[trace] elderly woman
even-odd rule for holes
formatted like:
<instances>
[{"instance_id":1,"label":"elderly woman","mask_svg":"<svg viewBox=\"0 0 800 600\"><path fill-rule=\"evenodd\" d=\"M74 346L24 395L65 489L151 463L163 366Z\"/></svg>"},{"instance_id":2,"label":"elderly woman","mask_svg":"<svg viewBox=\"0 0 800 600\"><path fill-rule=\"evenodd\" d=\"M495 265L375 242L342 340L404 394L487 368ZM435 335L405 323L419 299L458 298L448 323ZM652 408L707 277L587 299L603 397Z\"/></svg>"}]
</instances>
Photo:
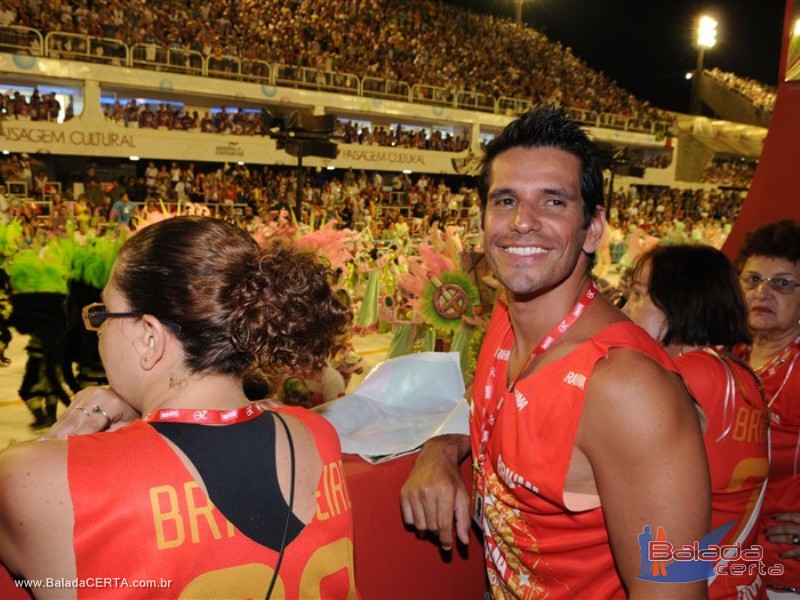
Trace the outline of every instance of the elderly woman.
<instances>
[{"instance_id":1,"label":"elderly woman","mask_svg":"<svg viewBox=\"0 0 800 600\"><path fill-rule=\"evenodd\" d=\"M753 338L752 345L744 345L736 350L755 370L763 380L771 416L771 467L764 509L765 527L759 541L765 551L767 565L782 565L783 575L768 574L765 578L771 596L800 597L800 223L793 220L764 225L749 234L739 251L736 262L748 309L748 321Z\"/></svg>"},{"instance_id":2,"label":"elderly woman","mask_svg":"<svg viewBox=\"0 0 800 600\"><path fill-rule=\"evenodd\" d=\"M111 389L89 389L78 394L66 416L73 431L109 428L104 432L17 445L0 455L0 560L18 578L77 582L77 588L35 588L37 597L106 597L119 594L144 595L163 597L283 597L354 597L352 558L352 514L342 475L337 435L320 417L298 408L271 409L247 401L242 388L242 376L253 364L268 370L304 371L324 366L332 341L348 327L351 317L330 291L328 271L309 254L277 245L263 250L245 231L223 221L202 217L179 217L148 226L131 237L122 248L100 303L87 306L83 313L86 328L95 331Z\"/></svg>"},{"instance_id":3,"label":"elderly woman","mask_svg":"<svg viewBox=\"0 0 800 600\"><path fill-rule=\"evenodd\" d=\"M760 510L769 469L766 403L759 380L748 366L729 352L734 345L749 341L746 310L734 267L723 254L709 246L672 245L658 246L639 257L633 271L630 297L624 308L625 312L665 347L705 415L704 444L707 452L712 484L712 504L711 527L722 535L715 543L730 544L740 543L743 549L754 545L760 529ZM709 584L709 598L764 598L764 586L757 571L746 562L734 566L731 560Z\"/></svg>"}]
</instances>

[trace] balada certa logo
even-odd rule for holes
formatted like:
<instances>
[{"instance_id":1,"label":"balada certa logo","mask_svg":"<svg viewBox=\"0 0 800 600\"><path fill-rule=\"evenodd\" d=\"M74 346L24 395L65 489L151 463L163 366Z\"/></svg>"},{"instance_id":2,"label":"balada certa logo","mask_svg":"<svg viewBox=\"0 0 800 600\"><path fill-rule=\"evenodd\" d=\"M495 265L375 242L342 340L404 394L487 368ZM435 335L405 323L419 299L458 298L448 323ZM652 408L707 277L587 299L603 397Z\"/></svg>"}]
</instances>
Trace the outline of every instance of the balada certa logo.
<instances>
[{"instance_id":1,"label":"balada certa logo","mask_svg":"<svg viewBox=\"0 0 800 600\"><path fill-rule=\"evenodd\" d=\"M639 579L657 582L674 583L682 583L712 579L718 576L751 574L779 576L783 574L783 565L766 566L763 562L763 549L759 546L743 547L739 541L732 544L719 544L724 537L737 521L733 520L708 533L700 540L688 545L675 546L667 540L666 533L663 527L657 527L654 532L650 526L645 526L639 537L641 561Z\"/></svg>"}]
</instances>

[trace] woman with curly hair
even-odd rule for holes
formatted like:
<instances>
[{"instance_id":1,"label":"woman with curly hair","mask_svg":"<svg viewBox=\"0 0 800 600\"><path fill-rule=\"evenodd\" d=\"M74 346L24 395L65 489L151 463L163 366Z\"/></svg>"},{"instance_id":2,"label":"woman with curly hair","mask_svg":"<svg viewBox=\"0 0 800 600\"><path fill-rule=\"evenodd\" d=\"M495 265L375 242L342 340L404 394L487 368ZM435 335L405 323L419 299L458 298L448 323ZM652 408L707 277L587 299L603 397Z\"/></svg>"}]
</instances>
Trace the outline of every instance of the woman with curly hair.
<instances>
[{"instance_id":1,"label":"woman with curly hair","mask_svg":"<svg viewBox=\"0 0 800 600\"><path fill-rule=\"evenodd\" d=\"M343 479L338 437L322 418L299 408L270 408L247 400L242 388L243 375L254 367L278 373L311 371L324 367L332 342L348 328L352 317L331 292L328 270L310 254L278 244L261 249L247 232L223 221L202 217L180 217L153 224L132 235L122 248L100 303L83 308L85 327L98 332L99 350L111 386L79 392L54 434L68 431L71 437L17 445L0 455L0 559L13 574L27 580L53 580L76 584L31 590L38 597L104 597L115 593L142 594L141 585L159 597L320 597L353 597L352 514Z\"/></svg>"}]
</instances>

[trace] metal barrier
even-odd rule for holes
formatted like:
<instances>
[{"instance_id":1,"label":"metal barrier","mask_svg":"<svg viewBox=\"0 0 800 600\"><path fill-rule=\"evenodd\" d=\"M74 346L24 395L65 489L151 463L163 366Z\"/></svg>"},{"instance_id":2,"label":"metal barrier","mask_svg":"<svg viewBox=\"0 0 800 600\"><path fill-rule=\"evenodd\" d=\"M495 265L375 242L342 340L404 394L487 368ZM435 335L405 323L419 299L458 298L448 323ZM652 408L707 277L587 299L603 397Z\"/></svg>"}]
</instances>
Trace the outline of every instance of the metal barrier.
<instances>
[{"instance_id":1,"label":"metal barrier","mask_svg":"<svg viewBox=\"0 0 800 600\"><path fill-rule=\"evenodd\" d=\"M44 46L41 33L37 30L31 28L20 26L9 26L7 27L0 27L0 52L7 52L24 55L29 55L42 56L44 51Z\"/></svg>"},{"instance_id":2,"label":"metal barrier","mask_svg":"<svg viewBox=\"0 0 800 600\"><path fill-rule=\"evenodd\" d=\"M402 101L411 101L411 94L410 87L406 82L366 76L361 81L361 96L391 99Z\"/></svg>"},{"instance_id":3,"label":"metal barrier","mask_svg":"<svg viewBox=\"0 0 800 600\"><path fill-rule=\"evenodd\" d=\"M597 123L597 113L592 110L571 107L567 107L566 110L568 117L572 120L580 124L590 126L595 126Z\"/></svg>"},{"instance_id":4,"label":"metal barrier","mask_svg":"<svg viewBox=\"0 0 800 600\"><path fill-rule=\"evenodd\" d=\"M18 26L0 27L0 51L147 69L292 87L450 107L515 116L532 109L534 104L529 100L504 96L497 99L482 93L423 84L410 85L406 82L368 76L362 78L350 73L283 64L270 64L263 61L231 55L214 55L205 57L199 52L175 46L166 47L155 43L137 43L130 47L118 40L64 32L49 32L43 40L41 32L31 28ZM620 114L567 107L569 116L580 124L654 134L660 139L672 134L673 124L646 116L630 117Z\"/></svg>"},{"instance_id":5,"label":"metal barrier","mask_svg":"<svg viewBox=\"0 0 800 600\"><path fill-rule=\"evenodd\" d=\"M200 52L172 46L167 49L166 55L167 57L167 65L165 70L172 72L198 76L204 75L205 61L203 56Z\"/></svg>"},{"instance_id":6,"label":"metal barrier","mask_svg":"<svg viewBox=\"0 0 800 600\"><path fill-rule=\"evenodd\" d=\"M480 93L472 91L468 91L460 90L456 96L456 107L463 109L494 113L496 109L496 103L493 97Z\"/></svg>"},{"instance_id":7,"label":"metal barrier","mask_svg":"<svg viewBox=\"0 0 800 600\"><path fill-rule=\"evenodd\" d=\"M244 58L241 62L241 79L248 81L266 84L272 84L273 80L272 75L272 68L270 64L265 61Z\"/></svg>"},{"instance_id":8,"label":"metal barrier","mask_svg":"<svg viewBox=\"0 0 800 600\"><path fill-rule=\"evenodd\" d=\"M45 38L45 52L46 56L53 58L88 61L89 57L89 35L58 32L49 32Z\"/></svg>"},{"instance_id":9,"label":"metal barrier","mask_svg":"<svg viewBox=\"0 0 800 600\"><path fill-rule=\"evenodd\" d=\"M625 115L616 113L598 113L593 110L567 107L566 111L570 119L587 126L619 129L627 131L657 135L661 132L671 131L672 126L669 122L654 120L645 116L629 117Z\"/></svg>"},{"instance_id":10,"label":"metal barrier","mask_svg":"<svg viewBox=\"0 0 800 600\"><path fill-rule=\"evenodd\" d=\"M216 54L207 57L205 71L208 76L226 79L239 79L241 72L241 58L235 55L223 54Z\"/></svg>"},{"instance_id":11,"label":"metal barrier","mask_svg":"<svg viewBox=\"0 0 800 600\"><path fill-rule=\"evenodd\" d=\"M349 73L337 72L320 69L282 64L273 64L273 84L299 88L336 92L352 95L359 95L360 83L358 77Z\"/></svg>"},{"instance_id":12,"label":"metal barrier","mask_svg":"<svg viewBox=\"0 0 800 600\"><path fill-rule=\"evenodd\" d=\"M127 45L118 40L107 38L99 38L89 37L88 42L88 60L95 62L119 66L126 66L128 61L128 52Z\"/></svg>"},{"instance_id":13,"label":"metal barrier","mask_svg":"<svg viewBox=\"0 0 800 600\"><path fill-rule=\"evenodd\" d=\"M454 90L442 87L422 84L414 84L411 88L411 101L426 104L455 106L455 101L456 93Z\"/></svg>"},{"instance_id":14,"label":"metal barrier","mask_svg":"<svg viewBox=\"0 0 800 600\"><path fill-rule=\"evenodd\" d=\"M533 104L529 101L512 97L502 96L497 100L497 113L509 116L515 116L524 113L533 108Z\"/></svg>"},{"instance_id":15,"label":"metal barrier","mask_svg":"<svg viewBox=\"0 0 800 600\"><path fill-rule=\"evenodd\" d=\"M129 58L129 66L151 70L186 74L200 76L204 75L205 63L204 58L200 52L174 47L166 47L151 43L140 43L135 45L130 49Z\"/></svg>"}]
</instances>

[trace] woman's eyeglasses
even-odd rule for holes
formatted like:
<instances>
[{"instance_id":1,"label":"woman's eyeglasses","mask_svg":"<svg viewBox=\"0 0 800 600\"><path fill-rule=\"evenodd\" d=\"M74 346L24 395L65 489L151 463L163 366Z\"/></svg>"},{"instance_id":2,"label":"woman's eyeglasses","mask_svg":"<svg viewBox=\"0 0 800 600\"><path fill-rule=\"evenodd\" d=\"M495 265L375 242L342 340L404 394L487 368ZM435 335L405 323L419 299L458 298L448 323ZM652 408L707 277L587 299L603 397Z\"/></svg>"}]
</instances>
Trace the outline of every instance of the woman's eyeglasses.
<instances>
[{"instance_id":1,"label":"woman's eyeglasses","mask_svg":"<svg viewBox=\"0 0 800 600\"><path fill-rule=\"evenodd\" d=\"M89 331L97 331L101 329L108 319L115 318L140 318L147 313L137 311L121 312L108 312L103 303L93 303L83 307L82 312L82 317L85 328ZM159 320L165 325L171 329L176 333L180 331L181 327L177 323Z\"/></svg>"},{"instance_id":2,"label":"woman's eyeglasses","mask_svg":"<svg viewBox=\"0 0 800 600\"><path fill-rule=\"evenodd\" d=\"M764 282L771 289L776 292L783 294L791 294L800 283L792 279L784 277L763 277L759 274L751 273L739 277L743 287L748 290L754 290L760 287Z\"/></svg>"}]
</instances>

